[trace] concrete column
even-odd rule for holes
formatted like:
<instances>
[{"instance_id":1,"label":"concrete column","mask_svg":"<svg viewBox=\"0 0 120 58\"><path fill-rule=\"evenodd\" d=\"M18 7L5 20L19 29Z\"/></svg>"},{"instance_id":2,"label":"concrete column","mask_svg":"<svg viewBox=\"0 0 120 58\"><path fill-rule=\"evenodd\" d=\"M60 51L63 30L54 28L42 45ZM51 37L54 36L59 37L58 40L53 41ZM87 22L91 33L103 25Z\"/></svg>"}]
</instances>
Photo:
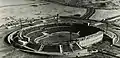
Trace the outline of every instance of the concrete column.
<instances>
[{"instance_id":1,"label":"concrete column","mask_svg":"<svg viewBox=\"0 0 120 58\"><path fill-rule=\"evenodd\" d=\"M42 43L38 51L41 51L44 47L44 45Z\"/></svg>"},{"instance_id":2,"label":"concrete column","mask_svg":"<svg viewBox=\"0 0 120 58\"><path fill-rule=\"evenodd\" d=\"M59 45L60 49L60 53L63 53L62 45Z\"/></svg>"}]
</instances>

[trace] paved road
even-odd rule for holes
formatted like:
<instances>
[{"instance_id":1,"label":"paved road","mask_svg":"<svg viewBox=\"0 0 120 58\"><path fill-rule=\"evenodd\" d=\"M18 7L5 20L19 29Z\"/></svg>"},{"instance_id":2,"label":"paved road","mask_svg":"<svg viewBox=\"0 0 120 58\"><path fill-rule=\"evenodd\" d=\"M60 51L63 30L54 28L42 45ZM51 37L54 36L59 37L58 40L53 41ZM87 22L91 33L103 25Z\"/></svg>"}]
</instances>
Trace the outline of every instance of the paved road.
<instances>
[{"instance_id":1,"label":"paved road","mask_svg":"<svg viewBox=\"0 0 120 58\"><path fill-rule=\"evenodd\" d=\"M95 13L95 9L93 8L87 8L87 12L79 19L83 19L84 21L84 19L88 19Z\"/></svg>"},{"instance_id":2,"label":"paved road","mask_svg":"<svg viewBox=\"0 0 120 58\"><path fill-rule=\"evenodd\" d=\"M113 44L120 47L120 34L119 36L120 32L119 33L120 29L120 26L117 24L115 24L115 20L118 20L119 17L120 19L120 15L119 15L105 19L106 24L110 25L112 26L108 27L108 30L112 32L113 34L114 32L113 36L115 34L117 38L113 38ZM116 18L117 18L118 19L116 19Z\"/></svg>"},{"instance_id":3,"label":"paved road","mask_svg":"<svg viewBox=\"0 0 120 58\"><path fill-rule=\"evenodd\" d=\"M89 19L95 12L95 9L93 8L87 8L87 9L86 13L82 16L78 17L80 16L60 16L60 18L69 18L81 20Z\"/></svg>"}]
</instances>

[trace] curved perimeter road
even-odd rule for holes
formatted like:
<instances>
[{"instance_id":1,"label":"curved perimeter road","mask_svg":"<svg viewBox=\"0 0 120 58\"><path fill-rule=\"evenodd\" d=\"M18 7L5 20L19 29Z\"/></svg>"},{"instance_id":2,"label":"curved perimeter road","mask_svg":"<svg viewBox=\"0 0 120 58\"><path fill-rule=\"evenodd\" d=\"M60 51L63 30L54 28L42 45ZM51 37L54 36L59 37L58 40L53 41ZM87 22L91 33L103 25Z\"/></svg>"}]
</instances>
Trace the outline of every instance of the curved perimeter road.
<instances>
[{"instance_id":1,"label":"curved perimeter road","mask_svg":"<svg viewBox=\"0 0 120 58\"><path fill-rule=\"evenodd\" d=\"M100 29L105 31L105 34L109 36L109 37L113 39L112 43L114 44L112 45L115 45L119 47L120 47L120 32L118 32L120 29L120 27L115 25L111 23L112 24L109 23L105 23L108 21L104 22L103 23L103 24L95 26L96 27L100 28ZM106 25L108 24L109 26ZM106 33L106 31L107 31L107 32Z\"/></svg>"},{"instance_id":2,"label":"curved perimeter road","mask_svg":"<svg viewBox=\"0 0 120 58\"><path fill-rule=\"evenodd\" d=\"M88 19L95 13L95 9L93 8L87 8L87 10L85 14L81 17L78 19L82 19L85 20L83 19Z\"/></svg>"},{"instance_id":3,"label":"curved perimeter road","mask_svg":"<svg viewBox=\"0 0 120 58\"><path fill-rule=\"evenodd\" d=\"M95 9L93 8L87 8L87 9L86 13L82 16L81 17L77 16L60 16L60 18L69 18L81 20L89 19L95 12Z\"/></svg>"},{"instance_id":4,"label":"curved perimeter road","mask_svg":"<svg viewBox=\"0 0 120 58\"><path fill-rule=\"evenodd\" d=\"M115 34L116 34L117 38L113 38L113 45L120 47L120 26L118 24L114 24L114 23L117 19L115 18L120 18L120 15L119 15L105 19L106 24L110 25L112 26L107 28L109 28L109 32L110 31ZM115 27L115 28L114 29L114 27Z\"/></svg>"}]
</instances>

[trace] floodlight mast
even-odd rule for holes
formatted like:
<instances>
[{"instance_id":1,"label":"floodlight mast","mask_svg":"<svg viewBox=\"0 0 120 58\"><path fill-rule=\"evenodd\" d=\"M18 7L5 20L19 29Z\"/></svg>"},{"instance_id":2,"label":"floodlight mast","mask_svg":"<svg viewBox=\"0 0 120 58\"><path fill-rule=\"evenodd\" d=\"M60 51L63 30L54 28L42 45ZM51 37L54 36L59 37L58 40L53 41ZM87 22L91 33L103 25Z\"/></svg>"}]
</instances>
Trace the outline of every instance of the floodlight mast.
<instances>
[{"instance_id":1,"label":"floodlight mast","mask_svg":"<svg viewBox=\"0 0 120 58\"><path fill-rule=\"evenodd\" d=\"M110 23L105 20L107 19L103 19L102 22L105 23L106 23L105 31L107 34L108 28L108 24Z\"/></svg>"},{"instance_id":2,"label":"floodlight mast","mask_svg":"<svg viewBox=\"0 0 120 58\"><path fill-rule=\"evenodd\" d=\"M59 22L58 23L59 18L59 14L57 14L57 25Z\"/></svg>"},{"instance_id":3,"label":"floodlight mast","mask_svg":"<svg viewBox=\"0 0 120 58\"><path fill-rule=\"evenodd\" d=\"M108 21L106 24L106 34L108 30Z\"/></svg>"},{"instance_id":4,"label":"floodlight mast","mask_svg":"<svg viewBox=\"0 0 120 58\"><path fill-rule=\"evenodd\" d=\"M56 24L58 27L59 20L58 22L59 18L59 14L56 14L56 16L54 18Z\"/></svg>"},{"instance_id":5,"label":"floodlight mast","mask_svg":"<svg viewBox=\"0 0 120 58\"><path fill-rule=\"evenodd\" d=\"M20 28L22 29L22 22L21 17L19 20L20 24Z\"/></svg>"},{"instance_id":6,"label":"floodlight mast","mask_svg":"<svg viewBox=\"0 0 120 58\"><path fill-rule=\"evenodd\" d=\"M70 43L72 39L72 27L73 23L72 25L72 19L70 19Z\"/></svg>"},{"instance_id":7,"label":"floodlight mast","mask_svg":"<svg viewBox=\"0 0 120 58\"><path fill-rule=\"evenodd\" d=\"M42 22L43 22L44 28L43 29L47 28L45 26L47 22L44 20L43 19L43 17L41 17Z\"/></svg>"}]
</instances>

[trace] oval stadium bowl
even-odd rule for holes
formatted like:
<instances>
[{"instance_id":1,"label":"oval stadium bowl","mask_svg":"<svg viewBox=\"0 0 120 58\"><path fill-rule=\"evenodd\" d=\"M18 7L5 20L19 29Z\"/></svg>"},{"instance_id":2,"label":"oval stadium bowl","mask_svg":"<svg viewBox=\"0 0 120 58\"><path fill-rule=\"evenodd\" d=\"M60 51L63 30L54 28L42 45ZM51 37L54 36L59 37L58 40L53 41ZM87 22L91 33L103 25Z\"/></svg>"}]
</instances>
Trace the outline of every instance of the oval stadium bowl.
<instances>
[{"instance_id":1,"label":"oval stadium bowl","mask_svg":"<svg viewBox=\"0 0 120 58\"><path fill-rule=\"evenodd\" d=\"M77 57L89 55L92 53L90 52L88 52L87 48L83 48L86 47L88 47L92 45L93 44L100 42L103 38L103 32L98 28L92 26L88 26L88 23L80 24L82 23L75 22L71 24L72 23L66 22L58 22L60 23L55 24L57 23L49 23L45 25L46 24L39 24L32 26L26 27L20 30L21 31L16 31L12 33L8 36L8 42L16 48L18 48L20 50L27 52L40 54L51 55L57 55L73 57Z\"/></svg>"}]
</instances>

